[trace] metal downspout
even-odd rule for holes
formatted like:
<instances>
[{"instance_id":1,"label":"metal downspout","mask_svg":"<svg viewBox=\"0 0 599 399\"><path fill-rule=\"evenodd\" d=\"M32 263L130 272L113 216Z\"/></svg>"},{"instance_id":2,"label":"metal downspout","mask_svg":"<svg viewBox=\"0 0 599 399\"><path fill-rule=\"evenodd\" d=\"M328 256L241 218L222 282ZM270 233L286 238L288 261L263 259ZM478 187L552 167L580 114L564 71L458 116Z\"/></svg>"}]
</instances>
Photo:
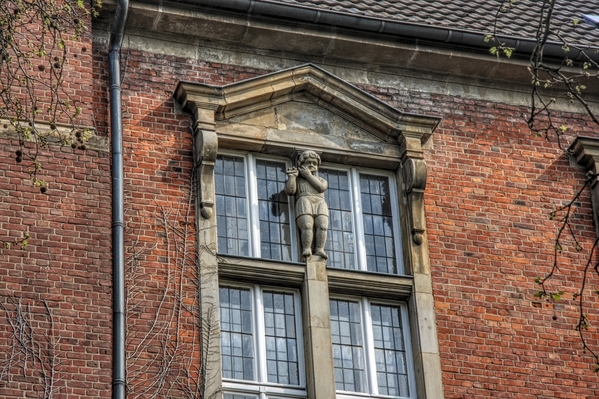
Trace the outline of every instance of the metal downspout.
<instances>
[{"instance_id":1,"label":"metal downspout","mask_svg":"<svg viewBox=\"0 0 599 399\"><path fill-rule=\"evenodd\" d=\"M110 34L109 51L110 116L111 128L112 178L112 251L113 273L113 362L112 399L125 399L126 372L125 355L125 299L124 276L124 208L123 143L121 97L120 66L119 57L129 5L128 0L119 0L117 6Z\"/></svg>"}]
</instances>

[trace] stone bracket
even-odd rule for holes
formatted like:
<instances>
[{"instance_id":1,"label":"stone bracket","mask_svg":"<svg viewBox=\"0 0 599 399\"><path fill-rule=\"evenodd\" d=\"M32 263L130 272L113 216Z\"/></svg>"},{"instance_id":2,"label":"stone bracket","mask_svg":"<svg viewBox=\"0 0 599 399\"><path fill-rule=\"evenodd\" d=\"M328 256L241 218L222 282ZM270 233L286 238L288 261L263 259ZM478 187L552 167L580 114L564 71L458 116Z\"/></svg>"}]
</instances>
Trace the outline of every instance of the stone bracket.
<instances>
[{"instance_id":1,"label":"stone bracket","mask_svg":"<svg viewBox=\"0 0 599 399\"><path fill-rule=\"evenodd\" d=\"M591 193L592 208L596 232L599 237L599 186L597 176L599 172L599 139L586 137L578 137L572 144L569 149L571 155L576 159L577 163L584 167L589 174L593 176L589 186Z\"/></svg>"},{"instance_id":2,"label":"stone bracket","mask_svg":"<svg viewBox=\"0 0 599 399\"><path fill-rule=\"evenodd\" d=\"M198 176L198 201L200 209L200 214L206 219L211 218L214 212L213 210L215 202L214 195L214 169L218 148L218 141L216 131L210 130L205 129L196 129L195 140L195 154Z\"/></svg>"},{"instance_id":3,"label":"stone bracket","mask_svg":"<svg viewBox=\"0 0 599 399\"><path fill-rule=\"evenodd\" d=\"M427 171L425 162L421 159L406 158L403 164L405 189L408 201L410 228L412 239L416 245L422 245L424 238L424 234L426 230L424 207L424 194L426 183Z\"/></svg>"}]
</instances>

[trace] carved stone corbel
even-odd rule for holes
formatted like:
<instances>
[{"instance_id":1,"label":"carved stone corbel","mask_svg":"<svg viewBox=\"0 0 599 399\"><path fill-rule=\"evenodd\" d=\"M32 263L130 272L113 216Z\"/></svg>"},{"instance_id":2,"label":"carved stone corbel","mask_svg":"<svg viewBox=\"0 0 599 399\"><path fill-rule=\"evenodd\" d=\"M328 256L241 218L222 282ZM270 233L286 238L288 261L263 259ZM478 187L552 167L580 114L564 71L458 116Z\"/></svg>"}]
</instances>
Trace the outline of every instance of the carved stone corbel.
<instances>
[{"instance_id":1,"label":"carved stone corbel","mask_svg":"<svg viewBox=\"0 0 599 399\"><path fill-rule=\"evenodd\" d=\"M599 237L599 186L597 176L599 173L599 139L595 138L582 137L578 137L572 144L569 149L570 153L574 156L578 164L584 167L592 180L589 187L591 192L591 197L592 207L596 231L596 232Z\"/></svg>"},{"instance_id":2,"label":"carved stone corbel","mask_svg":"<svg viewBox=\"0 0 599 399\"><path fill-rule=\"evenodd\" d=\"M408 201L408 206L410 213L410 228L413 242L417 245L423 244L425 229L426 231L424 205L424 194L426 183L427 171L425 162L421 159L415 159L407 158L403 164L405 188Z\"/></svg>"},{"instance_id":3,"label":"carved stone corbel","mask_svg":"<svg viewBox=\"0 0 599 399\"><path fill-rule=\"evenodd\" d=\"M210 113L205 114L196 112L197 119L195 131L195 158L197 167L199 187L198 188L198 201L200 209L200 214L206 219L210 219L214 213L213 209L215 204L214 193L214 168L218 150L218 141L214 123L214 117L206 119L201 117L210 115ZM211 115L215 114L212 110Z\"/></svg>"}]
</instances>

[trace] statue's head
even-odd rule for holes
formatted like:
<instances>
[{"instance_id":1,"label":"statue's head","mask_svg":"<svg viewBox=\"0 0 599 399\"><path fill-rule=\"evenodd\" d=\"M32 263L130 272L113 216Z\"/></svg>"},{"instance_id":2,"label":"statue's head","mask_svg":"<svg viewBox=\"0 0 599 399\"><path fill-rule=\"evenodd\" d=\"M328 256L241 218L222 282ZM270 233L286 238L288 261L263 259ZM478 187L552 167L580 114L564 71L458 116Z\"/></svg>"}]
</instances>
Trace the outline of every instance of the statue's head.
<instances>
[{"instance_id":1,"label":"statue's head","mask_svg":"<svg viewBox=\"0 0 599 399\"><path fill-rule=\"evenodd\" d=\"M309 159L313 159L316 160L318 166L320 166L321 162L320 156L314 151L310 150L306 150L301 154L298 161L299 165L303 165L305 161Z\"/></svg>"}]
</instances>

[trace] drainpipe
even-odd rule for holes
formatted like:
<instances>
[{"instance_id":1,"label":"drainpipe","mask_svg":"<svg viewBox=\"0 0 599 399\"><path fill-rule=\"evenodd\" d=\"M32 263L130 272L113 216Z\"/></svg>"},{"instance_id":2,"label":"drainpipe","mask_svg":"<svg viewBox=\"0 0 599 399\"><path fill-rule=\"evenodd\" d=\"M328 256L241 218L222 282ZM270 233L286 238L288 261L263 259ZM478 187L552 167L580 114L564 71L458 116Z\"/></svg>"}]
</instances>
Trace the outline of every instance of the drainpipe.
<instances>
[{"instance_id":1,"label":"drainpipe","mask_svg":"<svg viewBox=\"0 0 599 399\"><path fill-rule=\"evenodd\" d=\"M119 58L129 4L128 0L119 0L117 6L113 23L111 28L109 46L109 74L112 168L112 251L113 273L113 380L112 399L125 399L126 366L125 361L125 299L124 276L124 204L122 124L120 67Z\"/></svg>"}]
</instances>

